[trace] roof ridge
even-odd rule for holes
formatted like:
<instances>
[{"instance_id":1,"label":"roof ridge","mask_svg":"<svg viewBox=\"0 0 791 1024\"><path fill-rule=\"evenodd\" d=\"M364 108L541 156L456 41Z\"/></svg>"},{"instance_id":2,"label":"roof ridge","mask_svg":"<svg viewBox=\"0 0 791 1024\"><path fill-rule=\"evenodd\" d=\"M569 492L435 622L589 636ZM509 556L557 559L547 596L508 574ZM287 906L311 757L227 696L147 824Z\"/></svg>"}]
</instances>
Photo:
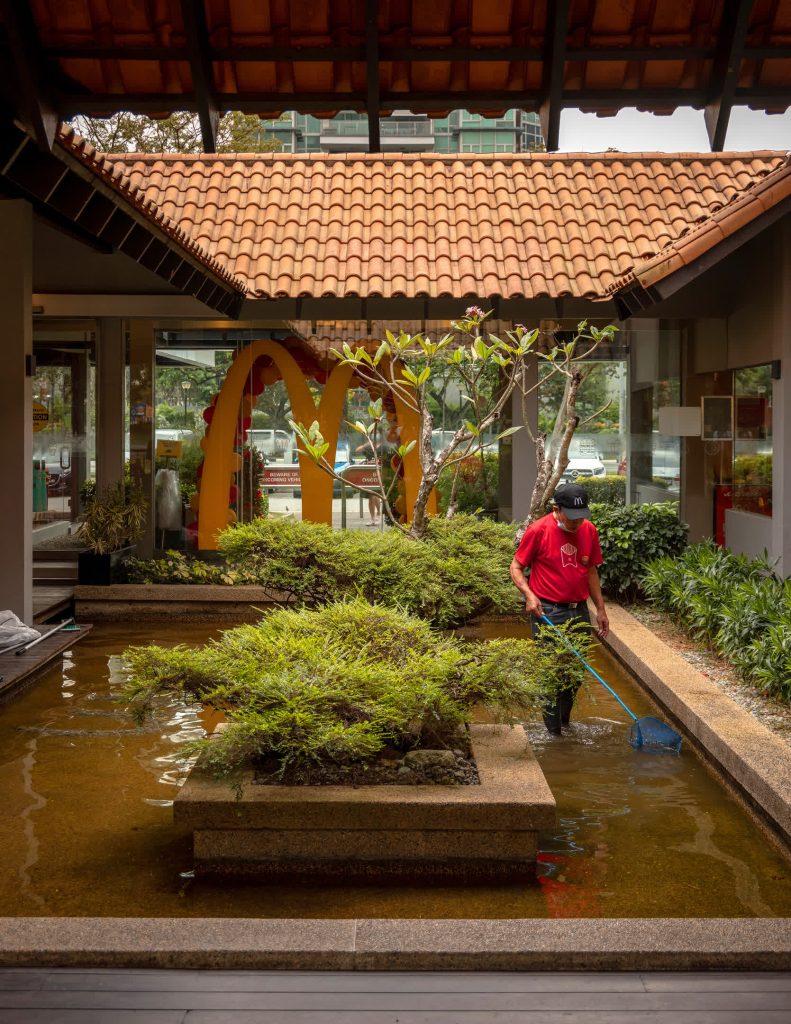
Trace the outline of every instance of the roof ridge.
<instances>
[{"instance_id":1,"label":"roof ridge","mask_svg":"<svg viewBox=\"0 0 791 1024\"><path fill-rule=\"evenodd\" d=\"M487 163L517 161L544 163L553 162L588 162L615 161L638 162L652 161L671 162L682 160L729 163L738 160L751 160L787 156L785 150L754 150L719 152L698 152L694 151L660 152L643 151L625 152L608 150L600 152L536 153L445 153L426 152L416 153L286 153L275 151L260 153L136 153L132 152L101 154L104 158L124 163L129 162L155 163L190 162L220 163L225 162L277 162L298 163L398 162Z\"/></svg>"},{"instance_id":2,"label":"roof ridge","mask_svg":"<svg viewBox=\"0 0 791 1024\"><path fill-rule=\"evenodd\" d=\"M80 163L101 179L191 255L224 281L238 291L246 295L247 289L243 280L232 273L207 251L178 224L164 213L154 200L147 198L143 190L132 184L121 163L111 159L115 154L108 155L98 152L93 145L77 133L70 125L61 124L55 140L67 152L78 159Z\"/></svg>"}]
</instances>

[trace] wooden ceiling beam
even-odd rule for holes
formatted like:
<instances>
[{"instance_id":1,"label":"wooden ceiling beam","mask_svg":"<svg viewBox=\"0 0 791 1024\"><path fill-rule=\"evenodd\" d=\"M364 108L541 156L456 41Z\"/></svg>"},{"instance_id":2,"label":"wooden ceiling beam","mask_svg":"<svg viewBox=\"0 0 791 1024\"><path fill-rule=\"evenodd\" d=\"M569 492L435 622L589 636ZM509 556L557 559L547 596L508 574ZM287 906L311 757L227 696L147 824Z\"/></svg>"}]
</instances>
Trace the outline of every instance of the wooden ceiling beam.
<instances>
[{"instance_id":1,"label":"wooden ceiling beam","mask_svg":"<svg viewBox=\"0 0 791 1024\"><path fill-rule=\"evenodd\" d=\"M730 115L735 97L745 44L747 31L754 0L724 0L716 55L712 72L710 97L704 111L704 118L712 152L724 149Z\"/></svg>"},{"instance_id":2,"label":"wooden ceiling beam","mask_svg":"<svg viewBox=\"0 0 791 1024\"><path fill-rule=\"evenodd\" d=\"M539 109L542 131L547 151L556 151L559 146L559 135L560 121L563 104L563 94L566 53L566 40L570 0L557 0L547 6L547 24L545 36L545 49L543 57L542 88L542 95Z\"/></svg>"},{"instance_id":3,"label":"wooden ceiling beam","mask_svg":"<svg viewBox=\"0 0 791 1024\"><path fill-rule=\"evenodd\" d=\"M220 111L216 100L205 10L203 0L181 0L181 9L187 40L191 73L204 150L207 153L216 153Z\"/></svg>"},{"instance_id":4,"label":"wooden ceiling beam","mask_svg":"<svg viewBox=\"0 0 791 1024\"><path fill-rule=\"evenodd\" d=\"M381 62L396 60L414 62L460 61L479 62L526 62L542 60L543 52L537 47L416 47L383 45L380 40L379 52ZM364 62L366 58L365 46L327 47L269 47L227 46L209 48L210 61L237 61L243 63L268 63L275 62L304 63L336 61ZM654 62L712 60L717 56L716 46L706 47L592 47L566 49L566 62L622 62L647 61ZM190 51L184 46L128 46L93 44L41 47L42 57L52 60L85 59L139 61L190 61ZM788 60L791 56L791 45L765 45L745 48L742 57L747 60Z\"/></svg>"}]
</instances>

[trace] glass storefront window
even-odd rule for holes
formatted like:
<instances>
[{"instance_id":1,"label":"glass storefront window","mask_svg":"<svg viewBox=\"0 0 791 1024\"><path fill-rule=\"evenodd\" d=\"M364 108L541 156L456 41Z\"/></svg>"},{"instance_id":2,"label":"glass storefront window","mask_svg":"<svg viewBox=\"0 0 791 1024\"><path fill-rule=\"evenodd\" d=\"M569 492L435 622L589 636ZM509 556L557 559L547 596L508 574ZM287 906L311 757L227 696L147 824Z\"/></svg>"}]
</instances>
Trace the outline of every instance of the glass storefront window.
<instances>
[{"instance_id":1,"label":"glass storefront window","mask_svg":"<svg viewBox=\"0 0 791 1024\"><path fill-rule=\"evenodd\" d=\"M772 428L772 389L770 364L737 370L734 375L734 419L733 470L733 508L772 516L772 469L773 451Z\"/></svg>"}]
</instances>

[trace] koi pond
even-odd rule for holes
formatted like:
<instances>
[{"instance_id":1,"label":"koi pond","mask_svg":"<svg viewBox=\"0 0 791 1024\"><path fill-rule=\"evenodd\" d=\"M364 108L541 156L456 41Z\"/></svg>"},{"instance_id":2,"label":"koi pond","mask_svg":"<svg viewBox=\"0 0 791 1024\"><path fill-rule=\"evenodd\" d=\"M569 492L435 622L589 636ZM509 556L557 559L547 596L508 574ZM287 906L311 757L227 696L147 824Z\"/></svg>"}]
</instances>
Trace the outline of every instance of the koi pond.
<instances>
[{"instance_id":1,"label":"koi pond","mask_svg":"<svg viewBox=\"0 0 791 1024\"><path fill-rule=\"evenodd\" d=\"M172 824L172 800L189 769L181 746L211 724L198 706L174 703L139 730L114 698L123 677L122 651L132 643L202 643L219 632L217 624L136 625L100 624L28 689L0 706L0 791L4 812L0 825L4 870L0 876L0 916L42 916L435 918L624 917L791 917L791 864L712 775L687 742L680 756L634 751L628 743L629 720L614 699L595 681L579 696L571 729L562 738L550 737L538 720L525 725L558 806L558 827L541 836L537 880L510 885L370 885L192 880L190 836ZM653 705L619 665L600 650L595 665L638 715L656 713ZM526 626L486 626L486 635L515 634Z\"/></svg>"}]
</instances>

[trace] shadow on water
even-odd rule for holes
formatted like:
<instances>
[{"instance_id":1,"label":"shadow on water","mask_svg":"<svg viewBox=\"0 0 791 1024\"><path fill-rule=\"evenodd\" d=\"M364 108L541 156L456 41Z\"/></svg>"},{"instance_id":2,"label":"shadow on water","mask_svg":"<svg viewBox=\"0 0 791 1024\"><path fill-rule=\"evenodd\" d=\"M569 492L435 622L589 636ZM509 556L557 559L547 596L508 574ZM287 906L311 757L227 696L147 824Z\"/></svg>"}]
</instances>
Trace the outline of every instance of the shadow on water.
<instances>
[{"instance_id":1,"label":"shadow on water","mask_svg":"<svg viewBox=\"0 0 791 1024\"><path fill-rule=\"evenodd\" d=\"M538 721L524 724L558 804L558 826L541 836L537 877L534 883L456 886L272 884L190 882L191 837L172 825L172 801L189 768L182 745L202 732L206 719L200 708L173 702L162 706L155 721L138 730L113 699L122 678L121 651L135 643L201 643L219 631L214 626L177 624L164 626L100 625L30 690L0 708L0 788L5 812L0 827L5 870L0 877L1 915L139 916L440 917L469 918L557 917L791 916L791 867L685 744L682 756L634 751L628 743L629 721L615 700L595 680L580 694L567 735L551 738ZM594 666L638 715L657 713L645 694L600 650ZM523 625L486 628L490 635L522 633Z\"/></svg>"}]
</instances>

